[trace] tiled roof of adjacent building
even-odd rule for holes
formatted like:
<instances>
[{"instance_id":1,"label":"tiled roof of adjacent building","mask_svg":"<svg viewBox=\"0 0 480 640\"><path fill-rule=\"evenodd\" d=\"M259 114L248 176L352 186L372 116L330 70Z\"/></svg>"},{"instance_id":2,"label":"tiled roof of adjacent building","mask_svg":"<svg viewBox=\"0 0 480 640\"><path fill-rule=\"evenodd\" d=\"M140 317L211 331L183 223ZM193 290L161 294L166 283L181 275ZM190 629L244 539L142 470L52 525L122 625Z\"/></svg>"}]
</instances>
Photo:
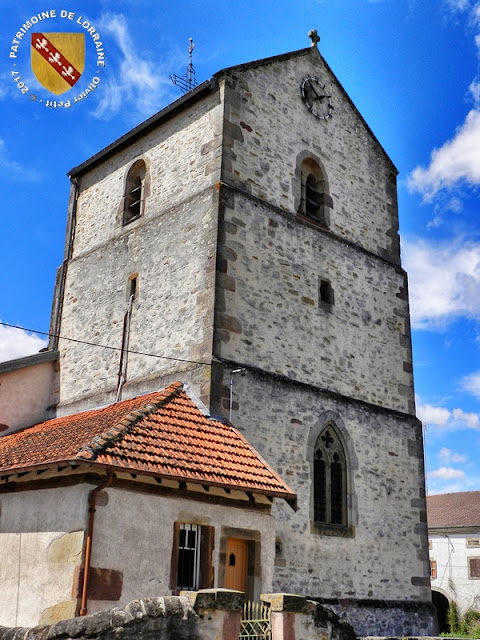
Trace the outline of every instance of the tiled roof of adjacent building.
<instances>
[{"instance_id":1,"label":"tiled roof of adjacent building","mask_svg":"<svg viewBox=\"0 0 480 640\"><path fill-rule=\"evenodd\" d=\"M130 399L101 408L50 420L17 432L0 437L0 477L41 468L57 466L62 463L77 464L83 463L132 473L152 475L156 477L263 494L273 497L281 497L294 505L296 496L291 489L235 428L209 416L197 406L182 383L176 382L162 391Z\"/></svg>"},{"instance_id":2,"label":"tiled roof of adjacent building","mask_svg":"<svg viewBox=\"0 0 480 640\"><path fill-rule=\"evenodd\" d=\"M429 528L480 526L480 491L471 491L467 492L449 493L427 496L427 519Z\"/></svg>"}]
</instances>

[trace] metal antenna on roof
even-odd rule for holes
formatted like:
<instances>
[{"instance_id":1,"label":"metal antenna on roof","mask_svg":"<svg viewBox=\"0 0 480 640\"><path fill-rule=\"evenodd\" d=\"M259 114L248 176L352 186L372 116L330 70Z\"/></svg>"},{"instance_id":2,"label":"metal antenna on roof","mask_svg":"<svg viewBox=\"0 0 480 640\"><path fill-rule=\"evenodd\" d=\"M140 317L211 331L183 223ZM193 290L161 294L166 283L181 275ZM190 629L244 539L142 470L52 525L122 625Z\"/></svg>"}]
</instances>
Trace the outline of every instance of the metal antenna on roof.
<instances>
[{"instance_id":1,"label":"metal antenna on roof","mask_svg":"<svg viewBox=\"0 0 480 640\"><path fill-rule=\"evenodd\" d=\"M169 76L172 83L176 85L180 88L183 93L185 93L189 91L197 85L195 70L193 66L193 52L195 45L192 38L189 38L189 46L188 50L189 56L189 64L186 70L186 73L182 76L178 76L175 74Z\"/></svg>"}]
</instances>

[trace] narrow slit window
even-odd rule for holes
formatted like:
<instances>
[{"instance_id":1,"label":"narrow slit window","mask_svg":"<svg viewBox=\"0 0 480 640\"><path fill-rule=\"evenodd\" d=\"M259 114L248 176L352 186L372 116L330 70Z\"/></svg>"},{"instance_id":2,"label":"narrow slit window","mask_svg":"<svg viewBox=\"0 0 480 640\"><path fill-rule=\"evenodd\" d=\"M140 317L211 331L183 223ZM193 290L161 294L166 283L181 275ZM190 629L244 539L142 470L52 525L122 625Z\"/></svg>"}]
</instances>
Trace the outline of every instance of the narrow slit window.
<instances>
[{"instance_id":1,"label":"narrow slit window","mask_svg":"<svg viewBox=\"0 0 480 640\"><path fill-rule=\"evenodd\" d=\"M326 280L321 279L319 286L319 294L320 302L329 305L334 305L334 292L330 282Z\"/></svg>"},{"instance_id":2,"label":"narrow slit window","mask_svg":"<svg viewBox=\"0 0 480 640\"><path fill-rule=\"evenodd\" d=\"M137 293L137 285L138 277L139 276L135 275L130 277L128 281L127 296L128 301L130 301L133 296L133 300L135 300Z\"/></svg>"}]
</instances>

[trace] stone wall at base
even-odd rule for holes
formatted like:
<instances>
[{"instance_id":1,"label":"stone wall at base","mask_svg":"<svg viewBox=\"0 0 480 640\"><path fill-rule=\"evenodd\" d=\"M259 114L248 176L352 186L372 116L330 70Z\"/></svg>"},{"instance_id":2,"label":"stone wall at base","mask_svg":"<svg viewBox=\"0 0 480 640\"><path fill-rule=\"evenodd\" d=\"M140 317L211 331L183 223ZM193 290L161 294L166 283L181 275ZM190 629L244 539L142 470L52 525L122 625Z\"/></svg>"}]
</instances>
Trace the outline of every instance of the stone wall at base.
<instances>
[{"instance_id":1,"label":"stone wall at base","mask_svg":"<svg viewBox=\"0 0 480 640\"><path fill-rule=\"evenodd\" d=\"M117 608L59 622L53 625L28 629L0 627L0 640L104 640L135 640L140 637L144 640L239 640L244 597L242 592L220 589L208 589L177 596L141 599L133 601L123 608ZM272 640L357 640L355 633L348 623L340 620L332 611L301 596L286 594L266 594L261 598L271 606Z\"/></svg>"},{"instance_id":2,"label":"stone wall at base","mask_svg":"<svg viewBox=\"0 0 480 640\"><path fill-rule=\"evenodd\" d=\"M434 606L430 603L410 601L334 599L330 598L311 598L316 602L320 603L337 614L341 618L349 622L359 636L367 637L373 634L378 637L433 636L438 635L438 624Z\"/></svg>"}]
</instances>

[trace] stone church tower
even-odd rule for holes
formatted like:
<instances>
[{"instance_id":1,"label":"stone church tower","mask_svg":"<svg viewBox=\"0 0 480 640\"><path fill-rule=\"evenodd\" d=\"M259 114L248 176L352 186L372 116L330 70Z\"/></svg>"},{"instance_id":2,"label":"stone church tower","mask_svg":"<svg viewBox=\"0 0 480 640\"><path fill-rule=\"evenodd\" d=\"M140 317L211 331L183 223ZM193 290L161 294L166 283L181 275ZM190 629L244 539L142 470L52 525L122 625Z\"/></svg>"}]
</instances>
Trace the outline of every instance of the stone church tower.
<instances>
[{"instance_id":1,"label":"stone church tower","mask_svg":"<svg viewBox=\"0 0 480 640\"><path fill-rule=\"evenodd\" d=\"M348 618L362 635L410 635L432 633L421 423L415 417L407 280L400 262L396 192L396 169L322 57L313 34L310 48L222 70L217 74L70 172L72 186L64 264L59 268L52 318L52 333L113 348L108 349L62 340L50 346L61 350L59 416L158 389L177 379L187 382L213 413L229 418L298 494L299 510L295 513L285 504L276 504L277 536L274 589L320 599Z\"/></svg>"}]
</instances>

